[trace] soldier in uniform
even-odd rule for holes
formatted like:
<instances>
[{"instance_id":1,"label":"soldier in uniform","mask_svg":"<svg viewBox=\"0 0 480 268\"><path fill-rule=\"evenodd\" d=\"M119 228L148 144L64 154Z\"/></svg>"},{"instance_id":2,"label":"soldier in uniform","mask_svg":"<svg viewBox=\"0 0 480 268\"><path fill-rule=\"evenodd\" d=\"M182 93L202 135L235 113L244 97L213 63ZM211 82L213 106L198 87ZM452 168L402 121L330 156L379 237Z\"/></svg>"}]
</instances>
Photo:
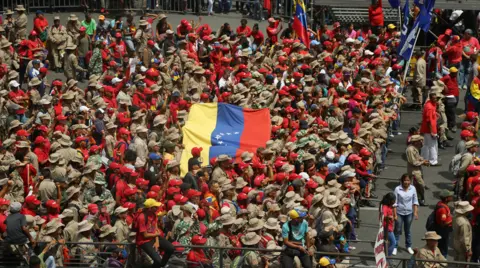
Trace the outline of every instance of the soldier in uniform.
<instances>
[{"instance_id":1,"label":"soldier in uniform","mask_svg":"<svg viewBox=\"0 0 480 268\"><path fill-rule=\"evenodd\" d=\"M64 69L64 74L68 80L72 79L76 80L77 75L76 72L78 71L83 72L87 72L87 70L79 66L77 57L74 53L77 47L75 44L71 44L73 45L69 45L65 48L67 52L67 54L64 58L64 65L63 63Z\"/></svg>"},{"instance_id":2,"label":"soldier in uniform","mask_svg":"<svg viewBox=\"0 0 480 268\"><path fill-rule=\"evenodd\" d=\"M106 132L105 143L105 151L107 158L112 159L113 159L113 152L115 145L117 141L115 137L115 135L117 127L113 122L110 122L106 124L107 134Z\"/></svg>"},{"instance_id":3,"label":"soldier in uniform","mask_svg":"<svg viewBox=\"0 0 480 268\"><path fill-rule=\"evenodd\" d=\"M15 33L15 20L13 17L14 12L10 9L7 9L5 13L3 14L7 17L4 19L3 26L3 27L5 31L5 37L8 41L13 42L14 42L16 38Z\"/></svg>"},{"instance_id":4,"label":"soldier in uniform","mask_svg":"<svg viewBox=\"0 0 480 268\"><path fill-rule=\"evenodd\" d=\"M226 170L229 168L231 159L232 158L227 155L222 154L217 157L216 162L216 166L213 171L212 173L211 180L212 182L216 182L220 181L220 178L227 177L228 177Z\"/></svg>"},{"instance_id":5,"label":"soldier in uniform","mask_svg":"<svg viewBox=\"0 0 480 268\"><path fill-rule=\"evenodd\" d=\"M425 183L423 179L423 175L422 168L423 165L429 165L429 161L422 158L418 150L423 146L423 137L419 135L414 135L410 138L411 144L406 148L407 164L407 171L410 176L414 177L414 185L417 190L419 202L421 206L425 206Z\"/></svg>"},{"instance_id":6,"label":"soldier in uniform","mask_svg":"<svg viewBox=\"0 0 480 268\"><path fill-rule=\"evenodd\" d=\"M14 22L15 35L16 39L22 40L26 39L27 35L27 30L28 18L26 14L25 13L26 10L23 5L17 5L16 9L18 16L16 20Z\"/></svg>"},{"instance_id":7,"label":"soldier in uniform","mask_svg":"<svg viewBox=\"0 0 480 268\"><path fill-rule=\"evenodd\" d=\"M77 39L80 34L80 23L78 22L78 18L75 14L71 14L68 19L66 30L68 35L66 44L67 46L73 44L75 44L74 40L78 40Z\"/></svg>"},{"instance_id":8,"label":"soldier in uniform","mask_svg":"<svg viewBox=\"0 0 480 268\"><path fill-rule=\"evenodd\" d=\"M96 251L95 245L91 244L79 244L70 251L74 254L73 255L80 259L82 263L88 266L95 266L96 264L95 257L97 249ZM87 220L85 220L78 223L78 243L92 243L93 241L91 237L91 232L94 225Z\"/></svg>"},{"instance_id":9,"label":"soldier in uniform","mask_svg":"<svg viewBox=\"0 0 480 268\"><path fill-rule=\"evenodd\" d=\"M53 56L54 60L54 64L53 68L55 68L56 72L59 73L61 72L62 65L60 60L61 56L60 54L61 50L65 49L67 38L67 32L64 26L60 24L60 17L55 15L54 20L54 25L51 26L48 32L48 39L50 46L50 51Z\"/></svg>"},{"instance_id":10,"label":"soldier in uniform","mask_svg":"<svg viewBox=\"0 0 480 268\"><path fill-rule=\"evenodd\" d=\"M439 241L442 237L438 235L435 231L430 231L425 233L425 236L421 239L426 241L426 245L417 252L416 259L429 260L442 261L446 261L446 258L442 254L437 246ZM416 267L423 268L432 268L447 267L447 263L436 263L422 262L420 261L416 263Z\"/></svg>"},{"instance_id":11,"label":"soldier in uniform","mask_svg":"<svg viewBox=\"0 0 480 268\"><path fill-rule=\"evenodd\" d=\"M109 214L113 214L115 205L116 203L110 191L111 190L106 189L105 185L105 181L100 180L96 175L94 181L95 187L90 189L85 193L84 197L84 201L87 203L92 203L93 198L96 196L100 197L101 200L103 200L103 206L105 206L107 211Z\"/></svg>"},{"instance_id":12,"label":"soldier in uniform","mask_svg":"<svg viewBox=\"0 0 480 268\"><path fill-rule=\"evenodd\" d=\"M469 262L472 255L472 227L469 220L468 215L474 208L468 201L461 201L456 204L455 213L455 217L453 223L453 235L454 239L453 244L453 248L455 252L454 259L456 261Z\"/></svg>"},{"instance_id":13,"label":"soldier in uniform","mask_svg":"<svg viewBox=\"0 0 480 268\"><path fill-rule=\"evenodd\" d=\"M137 55L141 55L147 45L147 43L148 39L152 36L146 32L146 28L148 24L148 22L144 20L140 20L139 23L139 27L136 32L134 38L134 40L136 45L136 49Z\"/></svg>"},{"instance_id":14,"label":"soldier in uniform","mask_svg":"<svg viewBox=\"0 0 480 268\"><path fill-rule=\"evenodd\" d=\"M24 201L24 185L22 177L20 175L19 170L25 166L27 164L16 160L14 166L15 164L16 169L11 173L10 174L10 179L11 179L8 183L8 188L7 193L5 196L6 199L11 201L12 202L18 202L23 203Z\"/></svg>"},{"instance_id":15,"label":"soldier in uniform","mask_svg":"<svg viewBox=\"0 0 480 268\"><path fill-rule=\"evenodd\" d=\"M75 219L75 211L67 208L68 209L64 209L59 217L65 225L65 227L63 230L63 237L66 242L76 242L78 233L78 223Z\"/></svg>"},{"instance_id":16,"label":"soldier in uniform","mask_svg":"<svg viewBox=\"0 0 480 268\"><path fill-rule=\"evenodd\" d=\"M125 243L129 241L129 239L130 229L126 221L126 219L128 208L127 208L120 206L116 208L114 212L117 217L117 219L114 226L116 229L116 241L120 243Z\"/></svg>"}]
</instances>

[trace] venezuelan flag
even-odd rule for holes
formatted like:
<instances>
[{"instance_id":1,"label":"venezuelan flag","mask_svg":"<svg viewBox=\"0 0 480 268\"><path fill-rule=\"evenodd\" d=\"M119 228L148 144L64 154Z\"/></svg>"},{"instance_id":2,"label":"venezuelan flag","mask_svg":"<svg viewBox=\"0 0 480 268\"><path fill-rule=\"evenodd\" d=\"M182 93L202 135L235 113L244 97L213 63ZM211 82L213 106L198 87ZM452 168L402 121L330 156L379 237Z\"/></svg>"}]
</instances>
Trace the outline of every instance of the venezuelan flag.
<instances>
[{"instance_id":1,"label":"venezuelan flag","mask_svg":"<svg viewBox=\"0 0 480 268\"><path fill-rule=\"evenodd\" d=\"M294 0L295 15L293 21L293 28L296 34L305 46L308 48L310 47L310 39L308 30L307 17L305 5L303 0Z\"/></svg>"},{"instance_id":2,"label":"venezuelan flag","mask_svg":"<svg viewBox=\"0 0 480 268\"><path fill-rule=\"evenodd\" d=\"M258 147L265 146L266 142L270 139L271 126L270 119L270 113L268 109L263 109L255 110L224 103L209 103L207 104L194 104L190 110L187 122L183 128L183 143L185 147L181 160L181 170L183 175L188 172L188 159L192 157L191 150L194 147L202 147L201 156L205 165L208 165L209 160L219 155L224 154L234 157L239 157L243 151L255 152Z\"/></svg>"}]
</instances>

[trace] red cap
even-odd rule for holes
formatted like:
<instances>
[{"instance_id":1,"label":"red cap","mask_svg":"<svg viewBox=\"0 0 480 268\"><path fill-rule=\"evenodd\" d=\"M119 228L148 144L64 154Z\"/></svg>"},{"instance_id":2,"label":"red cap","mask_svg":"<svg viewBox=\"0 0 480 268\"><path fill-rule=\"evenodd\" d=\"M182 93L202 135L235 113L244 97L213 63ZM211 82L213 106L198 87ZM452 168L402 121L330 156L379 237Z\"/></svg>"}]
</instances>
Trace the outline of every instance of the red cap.
<instances>
[{"instance_id":1,"label":"red cap","mask_svg":"<svg viewBox=\"0 0 480 268\"><path fill-rule=\"evenodd\" d=\"M83 32L86 31L86 27L82 26L81 26L79 30L81 31L79 32Z\"/></svg>"},{"instance_id":2,"label":"red cap","mask_svg":"<svg viewBox=\"0 0 480 268\"><path fill-rule=\"evenodd\" d=\"M474 135L471 131L467 130L462 130L460 134L460 135L462 138L469 137L473 137Z\"/></svg>"},{"instance_id":3,"label":"red cap","mask_svg":"<svg viewBox=\"0 0 480 268\"><path fill-rule=\"evenodd\" d=\"M197 210L197 214L200 220L204 219L206 217L206 213L205 210L200 208L200 209Z\"/></svg>"},{"instance_id":4,"label":"red cap","mask_svg":"<svg viewBox=\"0 0 480 268\"><path fill-rule=\"evenodd\" d=\"M298 179L300 179L303 177L300 175L295 173L291 173L290 175L289 173L288 179L291 181Z\"/></svg>"},{"instance_id":5,"label":"red cap","mask_svg":"<svg viewBox=\"0 0 480 268\"><path fill-rule=\"evenodd\" d=\"M287 60L288 59L284 56L279 56L278 59L279 62L283 62Z\"/></svg>"},{"instance_id":6,"label":"red cap","mask_svg":"<svg viewBox=\"0 0 480 268\"><path fill-rule=\"evenodd\" d=\"M118 163L114 162L112 162L109 164L109 168L112 169L121 169L122 167L122 165Z\"/></svg>"},{"instance_id":7,"label":"red cap","mask_svg":"<svg viewBox=\"0 0 480 268\"><path fill-rule=\"evenodd\" d=\"M470 111L471 112L467 112L466 115L466 120L471 121L473 121L478 115L478 113Z\"/></svg>"},{"instance_id":8,"label":"red cap","mask_svg":"<svg viewBox=\"0 0 480 268\"><path fill-rule=\"evenodd\" d=\"M156 43L152 40L148 40L147 43L148 46L154 46L155 44Z\"/></svg>"},{"instance_id":9,"label":"red cap","mask_svg":"<svg viewBox=\"0 0 480 268\"><path fill-rule=\"evenodd\" d=\"M90 204L89 203L88 208L89 213L94 214L98 213L99 209L97 204Z\"/></svg>"},{"instance_id":10,"label":"red cap","mask_svg":"<svg viewBox=\"0 0 480 268\"><path fill-rule=\"evenodd\" d=\"M274 179L278 182L282 182L286 177L287 179L287 174L283 173L278 173L274 175Z\"/></svg>"},{"instance_id":11,"label":"red cap","mask_svg":"<svg viewBox=\"0 0 480 268\"><path fill-rule=\"evenodd\" d=\"M48 69L44 67L41 67L39 71L41 72L39 73L47 73L48 71Z\"/></svg>"},{"instance_id":12,"label":"red cap","mask_svg":"<svg viewBox=\"0 0 480 268\"><path fill-rule=\"evenodd\" d=\"M149 181L144 179L145 178L140 178L136 179L136 184L138 187L143 186L147 186L149 185Z\"/></svg>"},{"instance_id":13,"label":"red cap","mask_svg":"<svg viewBox=\"0 0 480 268\"><path fill-rule=\"evenodd\" d=\"M303 77L303 74L298 72L294 72L293 75L294 78L299 78Z\"/></svg>"},{"instance_id":14,"label":"red cap","mask_svg":"<svg viewBox=\"0 0 480 268\"><path fill-rule=\"evenodd\" d=\"M52 200L48 200L45 205L47 206L45 207L54 208L59 208L59 204L56 201Z\"/></svg>"},{"instance_id":15,"label":"red cap","mask_svg":"<svg viewBox=\"0 0 480 268\"><path fill-rule=\"evenodd\" d=\"M473 165L469 165L466 170L468 172L473 172L477 171L477 170L476 166L472 164Z\"/></svg>"},{"instance_id":16,"label":"red cap","mask_svg":"<svg viewBox=\"0 0 480 268\"><path fill-rule=\"evenodd\" d=\"M83 141L87 141L88 139L88 137L82 136L78 136L75 140L76 143L79 143Z\"/></svg>"},{"instance_id":17,"label":"red cap","mask_svg":"<svg viewBox=\"0 0 480 268\"><path fill-rule=\"evenodd\" d=\"M336 78L332 78L330 81L331 84L339 84L340 82L340 80Z\"/></svg>"},{"instance_id":18,"label":"red cap","mask_svg":"<svg viewBox=\"0 0 480 268\"><path fill-rule=\"evenodd\" d=\"M248 196L248 195L244 193L241 193L237 195L237 199L238 201L242 200L246 200Z\"/></svg>"},{"instance_id":19,"label":"red cap","mask_svg":"<svg viewBox=\"0 0 480 268\"><path fill-rule=\"evenodd\" d=\"M242 189L242 193L244 193L248 195L248 193L252 191L254 189L248 186L246 186Z\"/></svg>"},{"instance_id":20,"label":"red cap","mask_svg":"<svg viewBox=\"0 0 480 268\"><path fill-rule=\"evenodd\" d=\"M158 192L156 193L160 192L161 188L159 185L153 185L150 190L151 191Z\"/></svg>"},{"instance_id":21,"label":"red cap","mask_svg":"<svg viewBox=\"0 0 480 268\"><path fill-rule=\"evenodd\" d=\"M310 188L311 189L316 189L318 186L318 182L317 184L314 180L310 180L306 183L306 187Z\"/></svg>"},{"instance_id":22,"label":"red cap","mask_svg":"<svg viewBox=\"0 0 480 268\"><path fill-rule=\"evenodd\" d=\"M282 89L283 90L279 90L278 93L280 96L287 96L290 94L288 92Z\"/></svg>"},{"instance_id":23,"label":"red cap","mask_svg":"<svg viewBox=\"0 0 480 268\"><path fill-rule=\"evenodd\" d=\"M19 136L24 136L26 137L30 135L26 130L22 129L21 129L17 131L16 135Z\"/></svg>"},{"instance_id":24,"label":"red cap","mask_svg":"<svg viewBox=\"0 0 480 268\"><path fill-rule=\"evenodd\" d=\"M174 201L178 204L185 204L188 200L188 198L180 194L176 194L174 197Z\"/></svg>"},{"instance_id":25,"label":"red cap","mask_svg":"<svg viewBox=\"0 0 480 268\"><path fill-rule=\"evenodd\" d=\"M118 31L115 35L116 38L121 38L122 36L123 35L119 32Z\"/></svg>"},{"instance_id":26,"label":"red cap","mask_svg":"<svg viewBox=\"0 0 480 268\"><path fill-rule=\"evenodd\" d=\"M324 57L324 61L327 62L333 62L334 61L332 57L328 56L325 58Z\"/></svg>"},{"instance_id":27,"label":"red cap","mask_svg":"<svg viewBox=\"0 0 480 268\"><path fill-rule=\"evenodd\" d=\"M25 197L25 202L28 203L36 205L40 205L41 203L42 202L38 200L36 196L32 195ZM53 201L54 202L53 200L49 200L49 201ZM48 206L48 202L47 200L47 204Z\"/></svg>"},{"instance_id":28,"label":"red cap","mask_svg":"<svg viewBox=\"0 0 480 268\"><path fill-rule=\"evenodd\" d=\"M238 68L241 69L246 69L247 67L248 66L244 64L240 64Z\"/></svg>"},{"instance_id":29,"label":"red cap","mask_svg":"<svg viewBox=\"0 0 480 268\"><path fill-rule=\"evenodd\" d=\"M180 193L180 189L178 188L173 187L169 187L167 190L167 194L169 195L173 195L179 193Z\"/></svg>"},{"instance_id":30,"label":"red cap","mask_svg":"<svg viewBox=\"0 0 480 268\"><path fill-rule=\"evenodd\" d=\"M203 245L207 242L207 238L205 238L202 236L198 235L194 235L191 240L191 243L194 245Z\"/></svg>"},{"instance_id":31,"label":"red cap","mask_svg":"<svg viewBox=\"0 0 480 268\"><path fill-rule=\"evenodd\" d=\"M124 195L127 196L132 196L132 195L136 194L137 190L137 188L135 187L133 188L128 188L124 190Z\"/></svg>"},{"instance_id":32,"label":"red cap","mask_svg":"<svg viewBox=\"0 0 480 268\"><path fill-rule=\"evenodd\" d=\"M153 199L157 198L158 195L159 194L153 191L149 191L146 196L148 198L153 198Z\"/></svg>"},{"instance_id":33,"label":"red cap","mask_svg":"<svg viewBox=\"0 0 480 268\"><path fill-rule=\"evenodd\" d=\"M125 128L120 128L119 133L121 135L130 135L130 131L129 131Z\"/></svg>"},{"instance_id":34,"label":"red cap","mask_svg":"<svg viewBox=\"0 0 480 268\"><path fill-rule=\"evenodd\" d=\"M202 147L196 147L192 148L191 152L192 156L197 157L199 157L203 149Z\"/></svg>"},{"instance_id":35,"label":"red cap","mask_svg":"<svg viewBox=\"0 0 480 268\"><path fill-rule=\"evenodd\" d=\"M123 166L120 168L120 172L123 174L129 174L133 172L133 170L125 166Z\"/></svg>"},{"instance_id":36,"label":"red cap","mask_svg":"<svg viewBox=\"0 0 480 268\"><path fill-rule=\"evenodd\" d=\"M127 202L123 204L122 207L130 209L134 209L136 208L136 204L132 202Z\"/></svg>"},{"instance_id":37,"label":"red cap","mask_svg":"<svg viewBox=\"0 0 480 268\"><path fill-rule=\"evenodd\" d=\"M450 29L446 29L445 31L445 35L450 36L451 36L452 32L452 30Z\"/></svg>"},{"instance_id":38,"label":"red cap","mask_svg":"<svg viewBox=\"0 0 480 268\"><path fill-rule=\"evenodd\" d=\"M62 81L58 80L54 80L56 81L53 81L52 85L53 83L53 86L62 86L63 85Z\"/></svg>"},{"instance_id":39,"label":"red cap","mask_svg":"<svg viewBox=\"0 0 480 268\"><path fill-rule=\"evenodd\" d=\"M363 147L360 151L360 155L363 156L370 156L371 154L371 153L368 149L364 148Z\"/></svg>"},{"instance_id":40,"label":"red cap","mask_svg":"<svg viewBox=\"0 0 480 268\"><path fill-rule=\"evenodd\" d=\"M37 136L35 139L34 144L40 144L45 142L47 140L42 136Z\"/></svg>"},{"instance_id":41,"label":"red cap","mask_svg":"<svg viewBox=\"0 0 480 268\"><path fill-rule=\"evenodd\" d=\"M361 156L360 158L357 154L351 154L348 158L349 161L354 162L352 161L357 161L361 160Z\"/></svg>"},{"instance_id":42,"label":"red cap","mask_svg":"<svg viewBox=\"0 0 480 268\"><path fill-rule=\"evenodd\" d=\"M333 28L337 28L340 27L340 22L334 22L333 27Z\"/></svg>"},{"instance_id":43,"label":"red cap","mask_svg":"<svg viewBox=\"0 0 480 268\"><path fill-rule=\"evenodd\" d=\"M200 99L203 100L209 99L209 95L207 93L203 93L200 95Z\"/></svg>"},{"instance_id":44,"label":"red cap","mask_svg":"<svg viewBox=\"0 0 480 268\"><path fill-rule=\"evenodd\" d=\"M184 19L181 20L181 25L185 26L189 24L188 20Z\"/></svg>"},{"instance_id":45,"label":"red cap","mask_svg":"<svg viewBox=\"0 0 480 268\"><path fill-rule=\"evenodd\" d=\"M201 192L193 189L189 189L186 194L186 197L190 199L193 197L199 197L201 196Z\"/></svg>"},{"instance_id":46,"label":"red cap","mask_svg":"<svg viewBox=\"0 0 480 268\"><path fill-rule=\"evenodd\" d=\"M138 177L140 174L138 172L134 171L133 170L130 174L130 177Z\"/></svg>"},{"instance_id":47,"label":"red cap","mask_svg":"<svg viewBox=\"0 0 480 268\"><path fill-rule=\"evenodd\" d=\"M4 198L0 198L0 205L9 205L10 203L10 201Z\"/></svg>"},{"instance_id":48,"label":"red cap","mask_svg":"<svg viewBox=\"0 0 480 268\"><path fill-rule=\"evenodd\" d=\"M261 68L257 71L262 74L268 74L269 73L269 69L268 71L267 69L262 67L263 68Z\"/></svg>"},{"instance_id":49,"label":"red cap","mask_svg":"<svg viewBox=\"0 0 480 268\"><path fill-rule=\"evenodd\" d=\"M242 171L245 167L246 168L250 165L242 161L238 163L238 166Z\"/></svg>"},{"instance_id":50,"label":"red cap","mask_svg":"<svg viewBox=\"0 0 480 268\"><path fill-rule=\"evenodd\" d=\"M56 119L60 121L61 120L66 120L67 118L65 115L61 114L59 115L58 115Z\"/></svg>"},{"instance_id":51,"label":"red cap","mask_svg":"<svg viewBox=\"0 0 480 268\"><path fill-rule=\"evenodd\" d=\"M267 166L257 161L256 161L252 163L252 168L256 168L263 169Z\"/></svg>"},{"instance_id":52,"label":"red cap","mask_svg":"<svg viewBox=\"0 0 480 268\"><path fill-rule=\"evenodd\" d=\"M398 64L394 64L392 67L393 70L401 70L402 68L402 66Z\"/></svg>"},{"instance_id":53,"label":"red cap","mask_svg":"<svg viewBox=\"0 0 480 268\"><path fill-rule=\"evenodd\" d=\"M33 29L30 33L30 35L35 36L37 35L37 32L34 30Z\"/></svg>"},{"instance_id":54,"label":"red cap","mask_svg":"<svg viewBox=\"0 0 480 268\"><path fill-rule=\"evenodd\" d=\"M173 179L169 181L168 184L169 187L180 186L182 184L182 180L177 179Z\"/></svg>"}]
</instances>

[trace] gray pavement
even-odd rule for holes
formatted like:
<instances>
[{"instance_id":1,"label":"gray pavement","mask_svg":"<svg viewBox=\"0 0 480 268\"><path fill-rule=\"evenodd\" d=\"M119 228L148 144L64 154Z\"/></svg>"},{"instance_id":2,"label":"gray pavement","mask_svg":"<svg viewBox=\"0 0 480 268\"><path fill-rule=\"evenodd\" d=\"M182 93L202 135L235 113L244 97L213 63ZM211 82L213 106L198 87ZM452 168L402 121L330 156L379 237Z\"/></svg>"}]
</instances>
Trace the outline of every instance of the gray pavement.
<instances>
[{"instance_id":1,"label":"gray pavement","mask_svg":"<svg viewBox=\"0 0 480 268\"><path fill-rule=\"evenodd\" d=\"M453 179L448 170L448 165L454 154L454 148L448 148L445 150L439 150L441 167L424 167L424 178L426 183L430 189L426 191L426 201L428 206L419 208L419 219L413 222L412 227L412 232L413 248L419 248L425 244L421 239L425 232L425 223L428 216L431 212L438 201L438 193L443 189L453 189ZM381 173L381 177L388 177L394 179L398 179L406 170L405 152L408 129L413 126L419 126L421 119L421 111L403 111L400 128L404 133L393 138L389 149L393 150L387 155L387 169ZM360 213L360 227L356 230L359 240L374 241L379 228L378 211L378 202L375 203L377 207L373 208L361 208ZM212 30L217 31L223 23L228 22L234 30L238 25L242 16L237 13L231 13L227 15L223 14L202 17L202 23L207 23L211 26ZM378 179L376 183L376 192L380 200L383 195L393 190L399 184L399 180L394 180ZM362 254L373 255L373 243L367 242L350 243L357 249L351 252L354 254ZM174 29L182 19L193 20L198 23L199 17L192 15L168 14L168 21ZM399 243L398 257L408 257L410 256L406 250L404 236L402 236ZM53 21L53 16L60 16L62 24L65 24L70 13L55 13L53 14L45 14L51 24ZM356 261L352 257L351 266L361 267L374 265L373 261L364 261L360 263ZM255 23L260 23L260 28L263 32L267 26L266 21L258 22L253 20L249 20L250 27ZM53 72L49 72L49 82L56 78L64 79L63 74L57 74ZM459 133L452 135L456 138L450 143L455 146L459 138ZM30 14L29 29L32 28L34 15ZM463 108L463 101L459 102L459 114ZM82 13L76 13L80 20L84 18ZM107 19L113 19L114 15L107 15ZM85 83L78 85L81 87L86 87ZM98 19L98 13L92 17ZM449 260L453 259L450 253ZM463 100L463 91L461 98ZM410 91L406 94L410 95Z\"/></svg>"},{"instance_id":2,"label":"gray pavement","mask_svg":"<svg viewBox=\"0 0 480 268\"><path fill-rule=\"evenodd\" d=\"M445 150L439 149L439 162L443 165L439 167L426 167L423 169L425 182L430 189L426 190L425 197L427 206L419 208L419 219L413 221L411 230L412 232L412 248L422 248L425 242L421 240L425 232L425 222L439 200L438 195L441 190L446 189L453 190L453 177L448 170L448 166L454 155L454 147L450 147ZM399 185L399 179L402 174L406 173L406 159L405 155L406 143L406 139L408 135L408 129L414 126L419 126L421 121L421 111L407 111L402 111L401 124L400 129L405 132L393 138L389 148L393 151L387 155L387 169L381 172L380 176L390 178L393 180L379 178L376 182L376 194L379 200L387 193L393 191L396 186ZM374 208L369 208L365 207L360 209L360 227L357 231L359 240L374 240L379 229L378 208L379 201L374 203L378 206ZM352 243L357 249L351 252L355 254L373 254L373 244L362 242L360 243ZM405 242L405 237L403 234L400 239L397 257L410 257L410 254L406 251ZM459 132L451 134L455 139L449 142L455 146L459 139ZM461 113L464 107L463 101L460 102L457 110L457 114ZM448 260L453 260L453 253L450 247ZM461 100L463 100L465 91L461 91ZM374 262L366 262L371 265ZM410 95L410 90L406 95Z\"/></svg>"}]
</instances>

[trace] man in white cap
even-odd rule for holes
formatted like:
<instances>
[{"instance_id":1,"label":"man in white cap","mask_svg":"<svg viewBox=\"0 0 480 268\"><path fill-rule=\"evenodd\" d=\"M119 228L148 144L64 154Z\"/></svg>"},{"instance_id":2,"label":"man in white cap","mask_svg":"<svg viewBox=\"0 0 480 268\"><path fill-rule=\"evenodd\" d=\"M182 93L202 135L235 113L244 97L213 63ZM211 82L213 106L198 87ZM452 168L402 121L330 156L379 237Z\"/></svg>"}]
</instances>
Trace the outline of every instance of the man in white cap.
<instances>
[{"instance_id":1,"label":"man in white cap","mask_svg":"<svg viewBox=\"0 0 480 268\"><path fill-rule=\"evenodd\" d=\"M467 201L460 201L455 204L455 217L453 221L453 248L455 252L454 260L457 261L469 262L472 255L472 227L468 218L467 219L468 214L475 208Z\"/></svg>"}]
</instances>

